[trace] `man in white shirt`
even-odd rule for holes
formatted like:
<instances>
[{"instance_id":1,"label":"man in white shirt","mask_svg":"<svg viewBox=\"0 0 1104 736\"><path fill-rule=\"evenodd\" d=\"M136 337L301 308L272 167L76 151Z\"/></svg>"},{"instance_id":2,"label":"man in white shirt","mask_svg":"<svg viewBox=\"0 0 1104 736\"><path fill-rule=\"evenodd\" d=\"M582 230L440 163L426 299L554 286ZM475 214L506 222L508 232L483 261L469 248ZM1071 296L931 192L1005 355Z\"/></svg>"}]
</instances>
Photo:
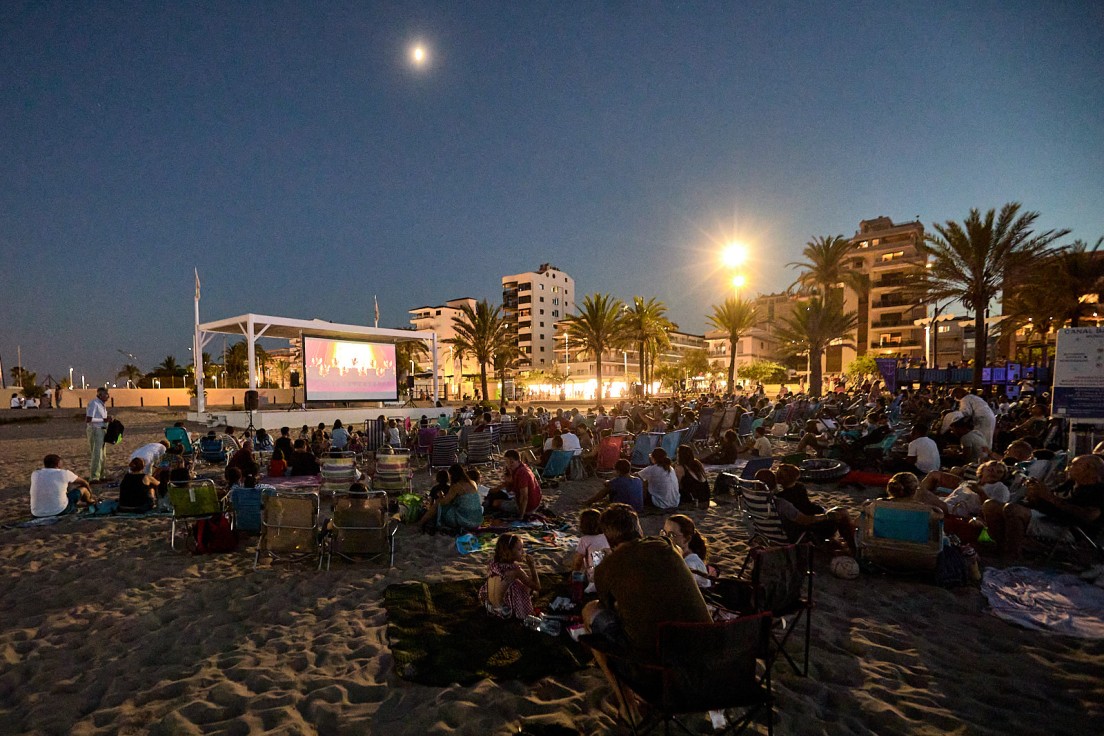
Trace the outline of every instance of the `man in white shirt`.
<instances>
[{"instance_id":1,"label":"man in white shirt","mask_svg":"<svg viewBox=\"0 0 1104 736\"><path fill-rule=\"evenodd\" d=\"M11 409L20 409L24 408L23 400L19 397L18 393L14 393L11 395L10 406Z\"/></svg>"},{"instance_id":2,"label":"man in white shirt","mask_svg":"<svg viewBox=\"0 0 1104 736\"><path fill-rule=\"evenodd\" d=\"M97 390L96 397L89 402L86 411L86 430L91 454L89 480L95 482L102 480L106 460L105 441L107 426L113 418L108 414L105 402L110 398L108 388L102 387Z\"/></svg>"},{"instance_id":3,"label":"man in white shirt","mask_svg":"<svg viewBox=\"0 0 1104 736\"><path fill-rule=\"evenodd\" d=\"M996 417L991 407L983 398L972 393L968 393L964 388L958 387L953 393L954 398L959 401L959 409L965 417L971 417L973 421L973 429L978 432L984 437L986 446L992 448L996 424Z\"/></svg>"},{"instance_id":4,"label":"man in white shirt","mask_svg":"<svg viewBox=\"0 0 1104 736\"><path fill-rule=\"evenodd\" d=\"M62 460L57 454L46 455L43 461L44 467L36 470L31 474L30 493L30 504L32 516L39 517L54 516L75 511L79 503L88 504L93 500L88 483L71 471L62 467Z\"/></svg>"},{"instance_id":5,"label":"man in white shirt","mask_svg":"<svg viewBox=\"0 0 1104 736\"><path fill-rule=\"evenodd\" d=\"M911 439L907 451L908 461L921 473L926 474L940 469L940 456L938 447L934 440L927 436L926 430L923 424L916 424L913 429Z\"/></svg>"},{"instance_id":6,"label":"man in white shirt","mask_svg":"<svg viewBox=\"0 0 1104 736\"><path fill-rule=\"evenodd\" d=\"M573 431L569 430L562 433L561 438L563 441L563 449L572 451L574 454L578 455L582 453L581 443L579 437Z\"/></svg>"},{"instance_id":7,"label":"man in white shirt","mask_svg":"<svg viewBox=\"0 0 1104 736\"><path fill-rule=\"evenodd\" d=\"M128 460L139 458L143 460L145 468L149 469L154 467L159 463L160 459L166 452L168 448L168 441L161 441L144 445L135 450L130 456Z\"/></svg>"}]
</instances>

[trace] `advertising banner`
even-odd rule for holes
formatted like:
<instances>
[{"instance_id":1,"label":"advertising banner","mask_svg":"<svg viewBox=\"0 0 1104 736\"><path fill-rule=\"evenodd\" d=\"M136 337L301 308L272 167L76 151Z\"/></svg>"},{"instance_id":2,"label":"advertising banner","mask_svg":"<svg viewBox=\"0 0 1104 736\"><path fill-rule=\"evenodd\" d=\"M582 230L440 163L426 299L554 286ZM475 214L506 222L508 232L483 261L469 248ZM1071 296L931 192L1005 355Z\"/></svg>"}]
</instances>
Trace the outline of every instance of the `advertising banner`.
<instances>
[{"instance_id":1,"label":"advertising banner","mask_svg":"<svg viewBox=\"0 0 1104 736\"><path fill-rule=\"evenodd\" d=\"M1104 421L1104 329L1092 328L1066 328L1058 331L1053 374L1053 415L1074 419Z\"/></svg>"}]
</instances>

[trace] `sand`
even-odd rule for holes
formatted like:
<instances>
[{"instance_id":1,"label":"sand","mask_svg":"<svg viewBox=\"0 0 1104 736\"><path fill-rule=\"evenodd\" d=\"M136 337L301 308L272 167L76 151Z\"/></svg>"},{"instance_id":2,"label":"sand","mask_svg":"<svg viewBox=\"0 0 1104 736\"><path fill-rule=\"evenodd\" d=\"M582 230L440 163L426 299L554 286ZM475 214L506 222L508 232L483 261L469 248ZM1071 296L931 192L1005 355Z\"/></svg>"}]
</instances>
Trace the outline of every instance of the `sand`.
<instances>
[{"instance_id":1,"label":"sand","mask_svg":"<svg viewBox=\"0 0 1104 736\"><path fill-rule=\"evenodd\" d=\"M471 687L432 688L408 683L393 674L381 593L391 582L480 576L485 558L457 555L450 538L401 531L395 569L345 564L326 573L300 566L253 572L253 543L230 555L195 556L169 548L167 519L80 521L68 518L55 526L0 529L3 554L0 600L0 733L93 734L281 733L286 734L510 734L526 723L559 724L585 734L617 732L611 694L597 668L529 684L485 680ZM1021 630L990 616L977 589L951 591L920 583L872 576L849 582L833 578L822 560L817 568L811 676L800 678L781 665L775 667L776 734L1008 734L1088 733L1104 722L1104 644ZM42 424L0 424L0 523L28 519L27 479L47 452L58 452L79 475L88 473L83 420L72 410L53 410ZM714 509L689 512L709 540L720 564L732 569L747 551L734 503L724 500ZM180 417L163 411L122 410L127 436L109 451L109 467L120 472L131 450L160 437L162 427ZM597 487L594 480L564 484L546 494L554 510L573 517ZM858 508L863 496L826 486L813 489L821 502ZM663 517L645 517L645 532L657 533ZM559 564L552 554L538 553L545 571ZM422 489L430 485L424 470L415 477Z\"/></svg>"}]
</instances>

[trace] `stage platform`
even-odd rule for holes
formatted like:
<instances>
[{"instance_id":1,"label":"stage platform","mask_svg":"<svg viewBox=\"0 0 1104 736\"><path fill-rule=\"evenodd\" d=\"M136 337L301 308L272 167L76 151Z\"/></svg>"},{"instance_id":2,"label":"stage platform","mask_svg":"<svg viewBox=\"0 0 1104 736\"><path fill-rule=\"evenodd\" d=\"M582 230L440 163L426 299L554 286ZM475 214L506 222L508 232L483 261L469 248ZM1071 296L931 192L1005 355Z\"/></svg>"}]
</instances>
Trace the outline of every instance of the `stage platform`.
<instances>
[{"instance_id":1,"label":"stage platform","mask_svg":"<svg viewBox=\"0 0 1104 736\"><path fill-rule=\"evenodd\" d=\"M313 409L260 409L252 412L252 423L255 428L263 428L271 434L278 434L280 427L287 426L295 430L305 424L313 428L322 422L329 428L337 418L347 427L355 428L366 420L375 419L382 415L388 418L399 417L408 417L417 422L423 415L435 420L442 412L452 416L454 407L435 408L431 406L412 407L385 406L381 407L361 407ZM250 425L250 412L238 409L216 408L203 412L188 411L187 421L203 424L209 427L226 425L241 429Z\"/></svg>"}]
</instances>

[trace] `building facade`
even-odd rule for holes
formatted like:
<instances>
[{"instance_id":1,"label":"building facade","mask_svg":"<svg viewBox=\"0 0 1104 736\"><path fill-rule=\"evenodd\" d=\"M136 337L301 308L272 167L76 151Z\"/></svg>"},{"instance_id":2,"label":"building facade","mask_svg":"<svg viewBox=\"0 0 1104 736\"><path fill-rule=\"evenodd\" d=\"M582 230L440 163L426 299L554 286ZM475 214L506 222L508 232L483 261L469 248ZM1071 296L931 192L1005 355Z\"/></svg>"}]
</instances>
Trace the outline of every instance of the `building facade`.
<instances>
[{"instance_id":1,"label":"building facade","mask_svg":"<svg viewBox=\"0 0 1104 736\"><path fill-rule=\"evenodd\" d=\"M750 332L740 338L736 346L736 367L738 376L740 367L759 360L767 360L785 364L786 360L780 339L777 335L777 326L793 313L798 297L790 291L756 296L753 301L759 319ZM720 330L706 331L705 338L711 370L718 375L727 376L730 357L732 347L726 333Z\"/></svg>"},{"instance_id":2,"label":"building facade","mask_svg":"<svg viewBox=\"0 0 1104 736\"><path fill-rule=\"evenodd\" d=\"M565 317L574 313L575 284L573 278L553 265L546 263L540 265L537 271L517 274L502 277L503 311L517 337L518 351L517 370L521 372L536 371L550 371L554 365L555 333L556 324Z\"/></svg>"},{"instance_id":3,"label":"building facade","mask_svg":"<svg viewBox=\"0 0 1104 736\"><path fill-rule=\"evenodd\" d=\"M468 358L466 367L463 357L456 354L452 346L445 341L457 336L453 320L463 314L462 307L467 306L475 310L477 302L473 297L450 299L441 305L421 307L409 310L411 324L415 330L426 331L433 331L437 333L437 354L438 378L441 395L449 398L461 396L465 394L473 395L477 377L473 383L472 376L478 376L479 367L472 358ZM427 371L432 369L432 361L428 361Z\"/></svg>"}]
</instances>

